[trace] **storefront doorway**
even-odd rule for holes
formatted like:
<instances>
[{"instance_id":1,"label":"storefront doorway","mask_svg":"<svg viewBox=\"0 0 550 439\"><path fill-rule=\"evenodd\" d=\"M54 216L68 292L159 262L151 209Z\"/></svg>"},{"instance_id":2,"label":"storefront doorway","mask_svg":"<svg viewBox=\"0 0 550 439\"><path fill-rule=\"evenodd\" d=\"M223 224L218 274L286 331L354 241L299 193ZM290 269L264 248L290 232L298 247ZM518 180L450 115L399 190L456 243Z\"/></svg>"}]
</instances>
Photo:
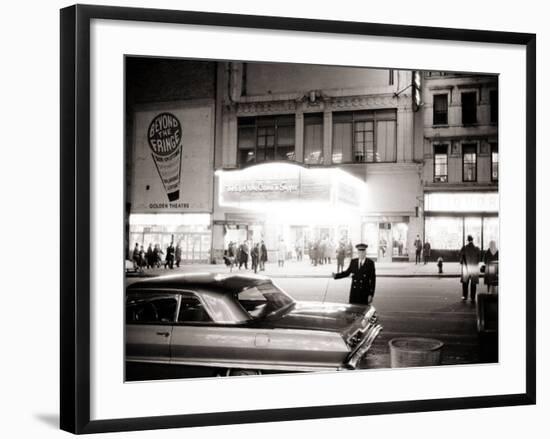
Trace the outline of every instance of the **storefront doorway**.
<instances>
[{"instance_id":1,"label":"storefront doorway","mask_svg":"<svg viewBox=\"0 0 550 439\"><path fill-rule=\"evenodd\" d=\"M379 229L378 252L378 262L392 262L392 223L379 223Z\"/></svg>"},{"instance_id":2,"label":"storefront doorway","mask_svg":"<svg viewBox=\"0 0 550 439\"><path fill-rule=\"evenodd\" d=\"M227 249L230 243L234 243L238 246L248 239L248 227L241 225L239 226L225 226L224 249Z\"/></svg>"},{"instance_id":3,"label":"storefront doorway","mask_svg":"<svg viewBox=\"0 0 550 439\"><path fill-rule=\"evenodd\" d=\"M408 261L407 240L409 225L405 217L394 217L386 216L377 218L373 217L369 220L363 223L362 241L368 245L367 252L367 257L375 259L380 262L387 262Z\"/></svg>"}]
</instances>

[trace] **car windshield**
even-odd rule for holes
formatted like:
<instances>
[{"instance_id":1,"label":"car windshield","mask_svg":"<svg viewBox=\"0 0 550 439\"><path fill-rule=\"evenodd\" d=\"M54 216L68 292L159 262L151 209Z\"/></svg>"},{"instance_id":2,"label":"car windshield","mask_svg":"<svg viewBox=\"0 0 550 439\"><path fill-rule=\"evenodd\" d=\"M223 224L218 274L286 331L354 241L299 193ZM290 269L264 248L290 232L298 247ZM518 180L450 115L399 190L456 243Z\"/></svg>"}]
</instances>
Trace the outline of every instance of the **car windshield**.
<instances>
[{"instance_id":1,"label":"car windshield","mask_svg":"<svg viewBox=\"0 0 550 439\"><path fill-rule=\"evenodd\" d=\"M275 313L279 312L295 303L293 299L269 281L243 290L236 295L239 302L252 318L257 319L264 318Z\"/></svg>"}]
</instances>

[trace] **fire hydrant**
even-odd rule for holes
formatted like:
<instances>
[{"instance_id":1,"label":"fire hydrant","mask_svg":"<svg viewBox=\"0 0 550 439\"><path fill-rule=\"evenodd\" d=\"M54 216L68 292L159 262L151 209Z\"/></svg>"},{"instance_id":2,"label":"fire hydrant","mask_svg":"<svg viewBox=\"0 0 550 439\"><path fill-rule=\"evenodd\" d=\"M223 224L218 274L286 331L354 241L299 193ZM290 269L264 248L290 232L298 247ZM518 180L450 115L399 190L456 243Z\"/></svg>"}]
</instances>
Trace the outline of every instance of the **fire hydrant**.
<instances>
[{"instance_id":1,"label":"fire hydrant","mask_svg":"<svg viewBox=\"0 0 550 439\"><path fill-rule=\"evenodd\" d=\"M438 257L437 262L438 269L438 273L441 274L443 273L443 261L442 257Z\"/></svg>"}]
</instances>

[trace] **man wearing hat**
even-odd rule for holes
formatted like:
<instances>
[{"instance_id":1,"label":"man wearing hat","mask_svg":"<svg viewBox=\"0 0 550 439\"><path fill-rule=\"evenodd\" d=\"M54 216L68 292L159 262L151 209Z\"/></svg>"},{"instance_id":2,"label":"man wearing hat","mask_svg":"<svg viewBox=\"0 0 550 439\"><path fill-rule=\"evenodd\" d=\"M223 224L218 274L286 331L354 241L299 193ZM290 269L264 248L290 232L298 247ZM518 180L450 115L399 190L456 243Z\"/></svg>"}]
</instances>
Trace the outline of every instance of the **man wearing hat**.
<instances>
[{"instance_id":1,"label":"man wearing hat","mask_svg":"<svg viewBox=\"0 0 550 439\"><path fill-rule=\"evenodd\" d=\"M346 277L352 274L352 285L351 283L349 302L352 304L371 304L374 295L376 279L374 262L366 257L367 244L360 243L355 246L358 252L358 257L351 259L350 263L347 269L341 273L333 274L333 279L338 279Z\"/></svg>"}]
</instances>

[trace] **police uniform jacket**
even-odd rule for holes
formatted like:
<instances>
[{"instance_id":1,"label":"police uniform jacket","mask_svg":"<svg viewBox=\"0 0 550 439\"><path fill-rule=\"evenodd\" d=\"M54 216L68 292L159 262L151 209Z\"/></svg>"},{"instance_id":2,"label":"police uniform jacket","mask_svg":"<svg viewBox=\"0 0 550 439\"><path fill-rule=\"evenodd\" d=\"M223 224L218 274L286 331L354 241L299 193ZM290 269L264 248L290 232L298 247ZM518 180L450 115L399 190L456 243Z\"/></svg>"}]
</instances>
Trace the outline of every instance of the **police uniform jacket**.
<instances>
[{"instance_id":1,"label":"police uniform jacket","mask_svg":"<svg viewBox=\"0 0 550 439\"><path fill-rule=\"evenodd\" d=\"M365 258L363 265L359 267L359 258L355 258L350 261L348 268L343 272L335 274L334 278L339 279L352 275L352 282L350 292L349 302L353 304L368 304L368 296L374 296L376 279L375 270L375 264L371 259Z\"/></svg>"}]
</instances>

